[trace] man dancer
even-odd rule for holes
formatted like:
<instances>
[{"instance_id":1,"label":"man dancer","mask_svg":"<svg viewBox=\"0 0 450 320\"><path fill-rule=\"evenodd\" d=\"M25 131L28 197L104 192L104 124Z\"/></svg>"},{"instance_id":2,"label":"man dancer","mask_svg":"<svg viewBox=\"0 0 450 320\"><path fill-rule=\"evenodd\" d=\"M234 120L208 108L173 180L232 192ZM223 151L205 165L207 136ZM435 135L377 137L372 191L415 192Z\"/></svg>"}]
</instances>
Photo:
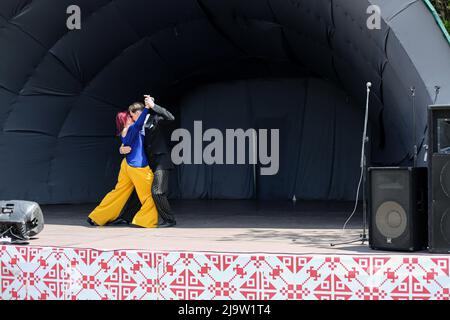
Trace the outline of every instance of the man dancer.
<instances>
[{"instance_id":1,"label":"man dancer","mask_svg":"<svg viewBox=\"0 0 450 320\"><path fill-rule=\"evenodd\" d=\"M175 117L166 109L154 103L154 98L147 95L145 96L145 105L150 107L151 112L147 117L141 133L145 135L144 142L145 151L148 159L149 165L154 175L154 179L152 185L152 196L156 205L160 217L158 225L159 228L166 228L175 226L176 222L167 198L168 194L169 175L174 166L171 160L169 149L161 129L162 122L167 121L174 121ZM124 209L124 211L119 219L112 223L113 225L128 224L130 222L140 206L139 200L135 192L134 192ZM138 118L140 113L144 109L144 105L131 107L129 111L133 120ZM131 152L131 148L122 146L119 153L125 155Z\"/></svg>"}]
</instances>

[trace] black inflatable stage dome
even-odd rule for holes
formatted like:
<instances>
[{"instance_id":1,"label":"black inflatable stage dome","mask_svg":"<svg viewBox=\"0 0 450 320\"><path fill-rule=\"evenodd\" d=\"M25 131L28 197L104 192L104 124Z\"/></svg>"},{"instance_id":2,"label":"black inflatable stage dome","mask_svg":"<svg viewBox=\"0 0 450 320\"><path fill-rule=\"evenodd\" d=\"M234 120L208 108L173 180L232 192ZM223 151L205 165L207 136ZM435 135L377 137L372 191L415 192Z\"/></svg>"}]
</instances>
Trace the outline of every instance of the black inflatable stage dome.
<instances>
[{"instance_id":1,"label":"black inflatable stage dome","mask_svg":"<svg viewBox=\"0 0 450 320\"><path fill-rule=\"evenodd\" d=\"M427 105L450 102L450 46L425 2L416 0L60 0L0 0L0 199L19 199L50 203L74 203L98 201L114 184L120 161L114 120L115 114L146 93L154 95L178 117L177 126L192 127L192 120L203 120L212 127L281 127L280 172L277 176L252 178L252 168L238 165L229 167L179 166L173 177L173 196L184 198L242 198L289 199L293 197L309 199L352 199L358 176L361 115L364 111L366 81L373 82L370 110L371 132L371 162L377 164L409 164L413 144L410 87L417 88L417 144L423 144L426 129ZM81 10L81 30L67 29L67 7L77 5ZM367 8L373 4L381 8L381 29L369 30ZM435 86L441 86L439 95L435 97ZM424 147L419 157L423 166Z\"/></svg>"}]
</instances>

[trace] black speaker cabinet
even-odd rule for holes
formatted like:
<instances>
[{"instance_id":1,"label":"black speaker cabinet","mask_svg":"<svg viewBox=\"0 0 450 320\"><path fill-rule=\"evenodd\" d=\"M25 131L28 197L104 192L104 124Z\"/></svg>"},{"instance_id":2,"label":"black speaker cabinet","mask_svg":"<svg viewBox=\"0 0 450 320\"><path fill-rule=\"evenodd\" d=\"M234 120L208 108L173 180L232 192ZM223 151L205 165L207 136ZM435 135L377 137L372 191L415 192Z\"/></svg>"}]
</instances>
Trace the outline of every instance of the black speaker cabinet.
<instances>
[{"instance_id":1,"label":"black speaker cabinet","mask_svg":"<svg viewBox=\"0 0 450 320\"><path fill-rule=\"evenodd\" d=\"M369 215L369 239L370 247L374 249L400 251L415 251L422 250L427 248L427 208L428 204L427 197L427 168L369 168L369 201L368 205Z\"/></svg>"},{"instance_id":2,"label":"black speaker cabinet","mask_svg":"<svg viewBox=\"0 0 450 320\"><path fill-rule=\"evenodd\" d=\"M429 170L430 174L429 181L429 195L430 199L429 208L429 219L428 223L429 233L429 250L434 253L450 253L450 105L436 105L429 108L429 155Z\"/></svg>"},{"instance_id":3,"label":"black speaker cabinet","mask_svg":"<svg viewBox=\"0 0 450 320\"><path fill-rule=\"evenodd\" d=\"M429 217L429 251L436 253L450 253L450 155L433 154L431 168L431 194L432 200L430 206L431 213Z\"/></svg>"}]
</instances>

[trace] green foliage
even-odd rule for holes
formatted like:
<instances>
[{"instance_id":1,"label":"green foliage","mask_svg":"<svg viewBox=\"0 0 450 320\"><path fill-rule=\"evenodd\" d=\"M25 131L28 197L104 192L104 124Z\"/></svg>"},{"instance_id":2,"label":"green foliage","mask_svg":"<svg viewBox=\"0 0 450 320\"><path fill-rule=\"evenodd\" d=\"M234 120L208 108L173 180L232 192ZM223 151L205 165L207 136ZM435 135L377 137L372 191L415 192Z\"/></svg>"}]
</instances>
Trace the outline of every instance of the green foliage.
<instances>
[{"instance_id":1,"label":"green foliage","mask_svg":"<svg viewBox=\"0 0 450 320\"><path fill-rule=\"evenodd\" d=\"M450 32L450 0L431 0L432 3L441 17L444 22L445 26L446 26L448 31Z\"/></svg>"}]
</instances>

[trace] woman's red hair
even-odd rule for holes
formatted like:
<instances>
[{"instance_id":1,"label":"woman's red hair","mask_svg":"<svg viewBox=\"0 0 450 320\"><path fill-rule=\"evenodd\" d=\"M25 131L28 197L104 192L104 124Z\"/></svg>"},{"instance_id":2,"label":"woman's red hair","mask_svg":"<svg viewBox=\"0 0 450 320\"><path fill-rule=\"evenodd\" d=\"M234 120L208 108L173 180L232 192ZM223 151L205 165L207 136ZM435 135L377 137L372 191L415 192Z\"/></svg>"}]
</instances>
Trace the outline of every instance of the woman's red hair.
<instances>
[{"instance_id":1,"label":"woman's red hair","mask_svg":"<svg viewBox=\"0 0 450 320\"><path fill-rule=\"evenodd\" d=\"M125 127L127 123L130 118L128 111L121 111L123 112L119 112L116 116L116 119L117 135L120 135Z\"/></svg>"}]
</instances>

